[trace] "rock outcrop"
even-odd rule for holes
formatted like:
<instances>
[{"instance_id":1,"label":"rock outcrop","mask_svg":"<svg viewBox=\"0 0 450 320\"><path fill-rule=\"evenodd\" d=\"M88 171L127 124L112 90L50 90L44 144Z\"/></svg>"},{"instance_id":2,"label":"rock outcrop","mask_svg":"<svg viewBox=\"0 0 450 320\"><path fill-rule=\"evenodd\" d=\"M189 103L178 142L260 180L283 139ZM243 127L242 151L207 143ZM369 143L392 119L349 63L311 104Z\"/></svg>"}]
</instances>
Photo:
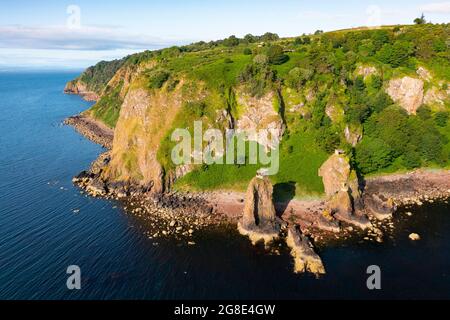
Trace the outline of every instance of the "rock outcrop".
<instances>
[{"instance_id":1,"label":"rock outcrop","mask_svg":"<svg viewBox=\"0 0 450 320\"><path fill-rule=\"evenodd\" d=\"M319 169L319 176L322 176L325 192L328 198L327 205L328 214L339 220L352 224L363 229L370 227L370 223L365 214L363 208L361 193L359 189L359 182L356 173L351 168L349 162L349 158L343 154L343 152L337 150Z\"/></svg>"},{"instance_id":2,"label":"rock outcrop","mask_svg":"<svg viewBox=\"0 0 450 320\"><path fill-rule=\"evenodd\" d=\"M366 194L364 197L364 202L366 210L378 220L383 220L391 218L396 209L396 206L393 200L389 198L387 198L383 195L374 193L375 194Z\"/></svg>"},{"instance_id":3,"label":"rock outcrop","mask_svg":"<svg viewBox=\"0 0 450 320\"><path fill-rule=\"evenodd\" d=\"M419 67L416 72L422 80L427 81L431 81L433 77L432 76L430 72L425 68L423 67Z\"/></svg>"},{"instance_id":4,"label":"rock outcrop","mask_svg":"<svg viewBox=\"0 0 450 320\"><path fill-rule=\"evenodd\" d=\"M445 90L441 90L437 87L430 87L432 88L428 89L424 97L424 104L428 105L429 106L437 105L442 107L445 105L445 101L449 99L449 94Z\"/></svg>"},{"instance_id":5,"label":"rock outcrop","mask_svg":"<svg viewBox=\"0 0 450 320\"><path fill-rule=\"evenodd\" d=\"M369 76L378 74L378 71L376 67L372 66L366 66L362 65L358 67L356 71L357 75L363 76L365 78L369 77Z\"/></svg>"},{"instance_id":6,"label":"rock outcrop","mask_svg":"<svg viewBox=\"0 0 450 320\"><path fill-rule=\"evenodd\" d=\"M363 136L363 132L361 127L353 128L349 128L351 127L347 125L344 131L344 134L347 142L351 144L354 147L362 140Z\"/></svg>"},{"instance_id":7,"label":"rock outcrop","mask_svg":"<svg viewBox=\"0 0 450 320\"><path fill-rule=\"evenodd\" d=\"M263 240L266 244L278 238L283 222L277 217L273 200L273 187L268 177L259 175L258 174L250 183L247 190L243 215L242 219L238 223L238 229L241 234L249 237L253 243Z\"/></svg>"},{"instance_id":8,"label":"rock outcrop","mask_svg":"<svg viewBox=\"0 0 450 320\"><path fill-rule=\"evenodd\" d=\"M306 236L301 234L295 227L291 227L288 229L288 233L286 241L288 246L291 248L291 254L294 259L294 272L297 273L311 272L317 275L325 274L325 269L321 259L314 251L312 246L309 240Z\"/></svg>"},{"instance_id":9,"label":"rock outcrop","mask_svg":"<svg viewBox=\"0 0 450 320\"><path fill-rule=\"evenodd\" d=\"M249 134L248 140L257 142L266 148L267 151L276 147L280 142L285 129L285 126L279 113L274 110L274 102L275 96L273 92L271 92L260 98L255 97L242 93L238 94L238 103L244 110L244 112L236 122L236 129L245 132ZM261 129L267 130L278 134L270 139L269 140L267 134L259 134Z\"/></svg>"},{"instance_id":10,"label":"rock outcrop","mask_svg":"<svg viewBox=\"0 0 450 320\"><path fill-rule=\"evenodd\" d=\"M64 89L64 93L69 94L73 94L81 96L84 100L89 101L95 101L99 100L99 95L96 93L88 90L86 84L83 82L79 80L74 80L67 83Z\"/></svg>"},{"instance_id":11,"label":"rock outcrop","mask_svg":"<svg viewBox=\"0 0 450 320\"><path fill-rule=\"evenodd\" d=\"M408 114L415 114L419 107L423 104L424 98L424 82L419 79L408 77L401 78L390 80L387 90L386 90L390 97L403 108L407 111Z\"/></svg>"}]
</instances>

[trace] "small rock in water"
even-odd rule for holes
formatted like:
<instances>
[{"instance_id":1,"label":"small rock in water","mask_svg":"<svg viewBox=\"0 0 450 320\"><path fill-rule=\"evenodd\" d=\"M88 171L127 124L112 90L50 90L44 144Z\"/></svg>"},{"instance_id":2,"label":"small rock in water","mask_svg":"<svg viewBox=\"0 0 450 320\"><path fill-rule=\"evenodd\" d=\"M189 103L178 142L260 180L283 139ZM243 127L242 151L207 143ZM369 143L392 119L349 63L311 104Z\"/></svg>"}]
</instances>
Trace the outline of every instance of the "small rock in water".
<instances>
[{"instance_id":1,"label":"small rock in water","mask_svg":"<svg viewBox=\"0 0 450 320\"><path fill-rule=\"evenodd\" d=\"M413 241L417 241L421 239L420 237L421 236L416 233L412 233L409 235L409 239Z\"/></svg>"},{"instance_id":2,"label":"small rock in water","mask_svg":"<svg viewBox=\"0 0 450 320\"><path fill-rule=\"evenodd\" d=\"M78 213L81 211L79 209L75 209L74 211L73 209L73 213Z\"/></svg>"},{"instance_id":3,"label":"small rock in water","mask_svg":"<svg viewBox=\"0 0 450 320\"><path fill-rule=\"evenodd\" d=\"M406 212L405 214L410 217L411 216L413 215L412 212Z\"/></svg>"}]
</instances>

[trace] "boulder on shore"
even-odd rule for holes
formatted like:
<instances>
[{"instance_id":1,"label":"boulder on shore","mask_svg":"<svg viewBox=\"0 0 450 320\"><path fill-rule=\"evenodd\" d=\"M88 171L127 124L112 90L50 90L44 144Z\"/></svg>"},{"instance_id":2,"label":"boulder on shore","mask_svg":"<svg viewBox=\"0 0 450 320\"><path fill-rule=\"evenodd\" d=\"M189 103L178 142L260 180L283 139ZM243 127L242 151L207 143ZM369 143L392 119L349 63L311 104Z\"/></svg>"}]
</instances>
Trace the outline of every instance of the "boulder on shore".
<instances>
[{"instance_id":1,"label":"boulder on shore","mask_svg":"<svg viewBox=\"0 0 450 320\"><path fill-rule=\"evenodd\" d=\"M247 190L243 215L242 219L238 223L238 229L241 234L249 237L252 242L255 243L261 241L268 243L278 238L283 222L276 215L275 207L273 201L273 187L268 177L259 175L258 174L250 183Z\"/></svg>"}]
</instances>

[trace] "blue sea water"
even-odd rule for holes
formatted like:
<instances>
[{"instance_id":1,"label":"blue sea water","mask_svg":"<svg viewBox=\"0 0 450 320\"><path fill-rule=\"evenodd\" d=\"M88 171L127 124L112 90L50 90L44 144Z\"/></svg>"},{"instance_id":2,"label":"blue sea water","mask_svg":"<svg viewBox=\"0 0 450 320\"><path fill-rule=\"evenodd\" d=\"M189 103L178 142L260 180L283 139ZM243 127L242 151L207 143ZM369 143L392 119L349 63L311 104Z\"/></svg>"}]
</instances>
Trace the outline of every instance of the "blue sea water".
<instances>
[{"instance_id":1,"label":"blue sea water","mask_svg":"<svg viewBox=\"0 0 450 320\"><path fill-rule=\"evenodd\" d=\"M89 166L103 149L78 135L72 128L60 125L64 118L89 108L90 104L76 97L62 94L64 84L78 73L61 72L0 73L0 299L274 299L354 298L358 299L399 298L450 298L450 208L448 204L436 204L416 209L411 219L399 214L396 232L382 244L358 242L321 248L320 253L327 270L327 275L320 279L307 275L293 275L292 261L286 249L279 255L268 254L262 247L254 247L234 230L210 230L197 235L195 247L175 240L152 240L145 235L145 222L124 212L119 203L87 197L71 184L72 177ZM366 288L366 270L369 265L378 265L382 272L382 290L371 291ZM81 268L82 290L67 290L67 267L71 265L77 265ZM410 232L418 232L423 238L418 243L407 239Z\"/></svg>"}]
</instances>

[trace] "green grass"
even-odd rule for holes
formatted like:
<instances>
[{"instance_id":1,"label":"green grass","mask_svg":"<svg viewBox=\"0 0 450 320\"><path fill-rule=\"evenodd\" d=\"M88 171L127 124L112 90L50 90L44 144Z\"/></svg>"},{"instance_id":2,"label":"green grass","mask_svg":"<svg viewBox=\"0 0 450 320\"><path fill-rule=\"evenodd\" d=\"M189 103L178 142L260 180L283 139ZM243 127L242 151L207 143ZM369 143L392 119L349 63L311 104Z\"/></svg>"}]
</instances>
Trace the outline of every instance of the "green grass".
<instances>
[{"instance_id":1,"label":"green grass","mask_svg":"<svg viewBox=\"0 0 450 320\"><path fill-rule=\"evenodd\" d=\"M92 116L97 119L100 120L108 126L114 128L118 120L121 106L123 101L120 97L120 92L124 83L122 83L108 94L104 95L89 111Z\"/></svg>"},{"instance_id":2,"label":"green grass","mask_svg":"<svg viewBox=\"0 0 450 320\"><path fill-rule=\"evenodd\" d=\"M277 200L283 200L295 197L299 198L310 197L317 197L323 194L323 186L321 178L318 175L318 170L328 157L326 153L315 146L313 137L308 132L293 133L289 139L282 143L280 159L280 168L279 173L271 178L275 186L275 196ZM259 165L247 165L243 166L231 165L215 165L199 168L177 181L176 188L186 190L210 190L219 189L245 191L250 180L256 175L256 171L263 166ZM287 153L287 149L293 150Z\"/></svg>"}]
</instances>

